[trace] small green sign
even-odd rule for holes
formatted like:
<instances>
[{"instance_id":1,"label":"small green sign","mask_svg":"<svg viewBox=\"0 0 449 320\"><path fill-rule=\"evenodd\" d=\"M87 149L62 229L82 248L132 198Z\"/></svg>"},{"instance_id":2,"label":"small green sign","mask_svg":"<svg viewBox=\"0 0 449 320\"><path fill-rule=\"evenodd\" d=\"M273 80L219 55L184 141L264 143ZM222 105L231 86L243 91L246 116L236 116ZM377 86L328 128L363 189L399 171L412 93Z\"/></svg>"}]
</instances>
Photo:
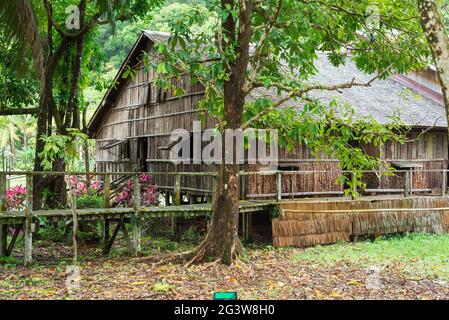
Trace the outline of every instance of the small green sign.
<instances>
[{"instance_id":1,"label":"small green sign","mask_svg":"<svg viewBox=\"0 0 449 320\"><path fill-rule=\"evenodd\" d=\"M215 292L213 298L215 300L237 300L237 292Z\"/></svg>"}]
</instances>

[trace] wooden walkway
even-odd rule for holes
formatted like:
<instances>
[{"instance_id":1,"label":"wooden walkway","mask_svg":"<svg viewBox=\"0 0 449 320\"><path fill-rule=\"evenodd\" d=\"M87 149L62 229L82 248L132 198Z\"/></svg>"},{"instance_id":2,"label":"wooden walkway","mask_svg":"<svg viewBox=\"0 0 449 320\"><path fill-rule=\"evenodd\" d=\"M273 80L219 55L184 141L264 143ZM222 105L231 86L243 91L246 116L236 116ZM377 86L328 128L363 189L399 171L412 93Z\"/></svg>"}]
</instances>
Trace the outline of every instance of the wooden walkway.
<instances>
[{"instance_id":1,"label":"wooden walkway","mask_svg":"<svg viewBox=\"0 0 449 320\"><path fill-rule=\"evenodd\" d=\"M189 205L148 207L132 208L110 208L88 209L76 209L76 218L80 221L103 221L103 254L109 253L119 231L122 232L130 248L137 254L141 251L141 241L142 225L145 220L149 220L153 218L170 217L174 221L178 218L185 218L206 217L210 215L212 211L212 207L211 203ZM9 256L12 252L19 234L23 229L24 237L24 263L27 264L32 261L32 241L34 229L34 225L39 218L73 220L73 213L71 209L57 209L51 210L32 211L29 215L24 211L0 211L0 256ZM240 212L242 223L243 239L249 238L251 223L251 217L252 213L270 210L278 203L272 200L249 200L240 202ZM9 242L7 237L8 231L8 226L15 230ZM130 224L132 239L129 236L126 223ZM116 223L111 235L110 233L110 227L111 223Z\"/></svg>"},{"instance_id":2,"label":"wooden walkway","mask_svg":"<svg viewBox=\"0 0 449 320\"><path fill-rule=\"evenodd\" d=\"M144 218L173 217L186 217L184 218L206 216L211 214L211 203L174 206L165 206L143 207L139 208L138 212ZM109 219L126 218L131 218L137 211L133 208L101 208L99 209L77 209L76 212L79 220L100 220L105 218ZM273 200L249 200L240 202L240 213L248 213L265 211L277 203ZM45 217L49 218L72 219L72 209L55 209L53 210L48 210L32 211L31 214L33 218ZM24 211L0 211L0 224L17 224L23 222L26 218Z\"/></svg>"}]
</instances>

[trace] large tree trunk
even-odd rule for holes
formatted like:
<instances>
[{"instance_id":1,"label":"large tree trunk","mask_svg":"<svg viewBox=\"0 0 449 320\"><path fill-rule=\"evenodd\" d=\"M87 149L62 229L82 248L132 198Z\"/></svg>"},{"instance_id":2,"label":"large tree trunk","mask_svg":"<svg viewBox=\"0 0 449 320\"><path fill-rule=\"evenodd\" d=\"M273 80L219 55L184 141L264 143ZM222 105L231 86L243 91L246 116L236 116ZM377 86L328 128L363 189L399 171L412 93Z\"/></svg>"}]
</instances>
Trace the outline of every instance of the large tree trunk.
<instances>
[{"instance_id":1,"label":"large tree trunk","mask_svg":"<svg viewBox=\"0 0 449 320\"><path fill-rule=\"evenodd\" d=\"M199 262L209 260L219 260L225 264L231 264L233 260L237 258L242 248L238 235L239 195L239 180L238 176L239 170L239 165L221 165L217 179L216 190L214 194L212 208L212 216L209 229L203 244L199 247L197 256L194 258L194 262Z\"/></svg>"},{"instance_id":2,"label":"large tree trunk","mask_svg":"<svg viewBox=\"0 0 449 320\"><path fill-rule=\"evenodd\" d=\"M433 57L437 70L439 80L442 90L446 111L446 117L449 124L449 43L449 39L442 19L442 15L438 5L439 1L435 0L418 0L418 7L421 19L421 24Z\"/></svg>"},{"instance_id":3,"label":"large tree trunk","mask_svg":"<svg viewBox=\"0 0 449 320\"><path fill-rule=\"evenodd\" d=\"M225 264L231 264L238 256L242 248L238 235L238 226L240 191L239 164L235 163L231 164L225 164L225 135L222 131L222 162L218 172L216 188L213 198L211 224L205 239L199 247L193 260L195 262L211 260L218 260ZM236 49L236 60L232 63L227 71L231 77L224 83L224 121L226 129L240 129L242 125L245 97L244 88L249 58L249 47L252 30L251 29L252 1L240 1L238 24L231 14L224 20L222 28L226 36L222 43L223 47ZM222 0L221 5L223 9L227 7L234 8L235 0ZM234 156L237 147L232 143ZM236 40L238 44L237 48L233 48Z\"/></svg>"}]
</instances>

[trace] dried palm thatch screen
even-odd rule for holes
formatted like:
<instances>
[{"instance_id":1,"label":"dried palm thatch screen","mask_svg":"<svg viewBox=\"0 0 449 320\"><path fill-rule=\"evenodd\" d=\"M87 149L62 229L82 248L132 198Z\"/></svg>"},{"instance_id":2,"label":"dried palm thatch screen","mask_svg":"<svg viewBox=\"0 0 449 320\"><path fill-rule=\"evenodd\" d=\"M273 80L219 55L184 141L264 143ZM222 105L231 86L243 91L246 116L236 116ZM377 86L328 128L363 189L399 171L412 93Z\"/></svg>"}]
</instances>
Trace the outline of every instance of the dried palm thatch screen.
<instances>
[{"instance_id":1,"label":"dried palm thatch screen","mask_svg":"<svg viewBox=\"0 0 449 320\"><path fill-rule=\"evenodd\" d=\"M305 247L320 244L329 244L341 241L348 241L353 237L369 235L377 236L405 232L417 232L438 233L449 232L449 203L446 197L416 197L418 198L374 199L366 199L354 201L341 200L287 202L281 204L281 216L272 220L273 246L294 246Z\"/></svg>"}]
</instances>

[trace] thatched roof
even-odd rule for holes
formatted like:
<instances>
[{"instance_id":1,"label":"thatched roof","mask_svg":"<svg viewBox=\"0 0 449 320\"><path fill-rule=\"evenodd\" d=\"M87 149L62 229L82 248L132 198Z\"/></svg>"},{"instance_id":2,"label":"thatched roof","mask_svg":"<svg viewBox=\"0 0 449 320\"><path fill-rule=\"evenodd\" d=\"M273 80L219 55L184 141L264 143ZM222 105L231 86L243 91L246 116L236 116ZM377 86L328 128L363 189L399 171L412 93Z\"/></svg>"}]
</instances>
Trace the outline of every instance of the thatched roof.
<instances>
[{"instance_id":1,"label":"thatched roof","mask_svg":"<svg viewBox=\"0 0 449 320\"><path fill-rule=\"evenodd\" d=\"M447 124L444 105L441 100L423 90L416 90L416 86L410 85L410 82L404 81L404 76L393 76L385 80L376 80L368 87L354 87L337 91L314 91L310 96L318 98L325 104L335 98L343 103L348 103L354 108L357 115L372 115L377 121L384 123L388 121L388 117L392 115L394 110L398 110L402 121L406 124L418 127L427 127L446 128ZM117 85L112 85L101 102L89 124L89 133L94 133L98 130L109 109L113 106L124 83L122 76L127 65L133 65L137 62L142 50L146 48L150 42L155 43L168 40L169 33L149 31L143 31L139 38L122 65L114 81ZM344 66L337 67L331 66L325 53L320 53L316 62L318 73L310 78L311 83L336 84L351 81L354 77L357 82L367 82L374 76L365 74L357 69L354 63L348 60ZM274 90L259 89L252 93L252 98L262 95L270 95L275 99L279 99ZM292 105L299 108L303 105L297 101L289 101L288 105Z\"/></svg>"},{"instance_id":2,"label":"thatched roof","mask_svg":"<svg viewBox=\"0 0 449 320\"><path fill-rule=\"evenodd\" d=\"M372 115L379 122L384 123L388 121L388 117L391 116L394 109L398 110L402 121L406 124L414 126L429 127L447 127L446 117L444 105L435 101L429 96L416 91L415 88L411 89L398 82L397 78L394 76L384 80L375 80L370 87L354 87L345 89L340 92L331 91L315 92L314 96L319 98L324 102L328 102L334 97L353 106L357 114L362 115ZM349 61L343 66L337 68L332 66L329 62L325 54L320 54L316 62L319 73L313 77L312 81L316 81L320 83L332 84L351 81L355 77L358 82L367 82L374 76L365 74L359 71L353 62Z\"/></svg>"}]
</instances>

